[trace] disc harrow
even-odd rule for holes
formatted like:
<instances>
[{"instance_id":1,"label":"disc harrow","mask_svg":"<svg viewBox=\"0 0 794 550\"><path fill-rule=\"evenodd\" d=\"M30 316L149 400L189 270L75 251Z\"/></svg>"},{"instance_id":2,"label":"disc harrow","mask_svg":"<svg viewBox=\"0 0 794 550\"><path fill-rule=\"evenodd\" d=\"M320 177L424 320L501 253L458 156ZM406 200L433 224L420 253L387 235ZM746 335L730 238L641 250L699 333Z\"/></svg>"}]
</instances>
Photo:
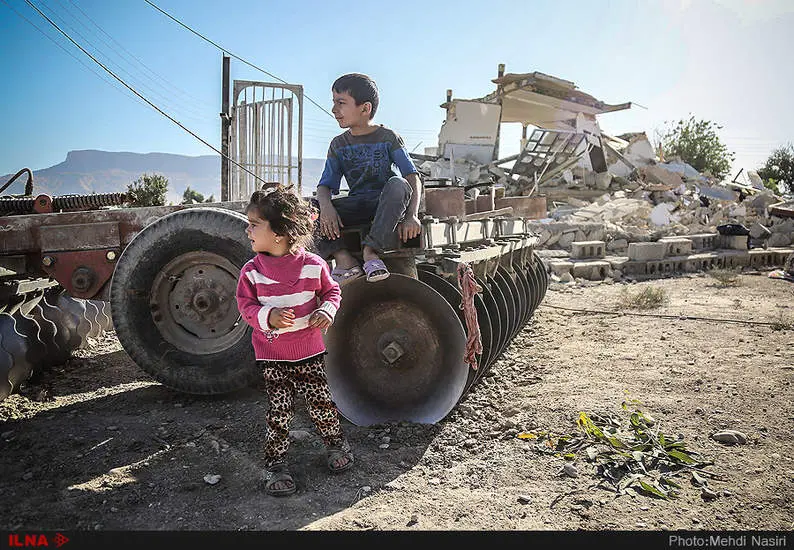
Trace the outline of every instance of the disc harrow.
<instances>
[{"instance_id":1,"label":"disc harrow","mask_svg":"<svg viewBox=\"0 0 794 550\"><path fill-rule=\"evenodd\" d=\"M328 334L328 380L341 414L355 424L368 425L397 420L431 423L439 421L479 383L529 321L545 295L548 285L548 273L534 249L536 236L511 225L514 221L479 227L451 220L440 222L434 220L426 224L422 253L415 254L416 276L399 272L403 263L395 261L407 252L383 258L393 275L381 283L371 284L362 279L346 284L342 292L342 306ZM466 297L461 277L469 269L479 291ZM467 320L467 313L476 312L476 325ZM478 337L480 346L467 349ZM471 242L456 238L462 232Z\"/></svg>"},{"instance_id":2,"label":"disc harrow","mask_svg":"<svg viewBox=\"0 0 794 550\"><path fill-rule=\"evenodd\" d=\"M90 339L99 337L104 331L112 330L109 302L74 298L57 288L19 297L15 305L6 307L0 314L0 401L19 389L20 385L37 373L66 362L75 349L87 347Z\"/></svg>"},{"instance_id":3,"label":"disc harrow","mask_svg":"<svg viewBox=\"0 0 794 550\"><path fill-rule=\"evenodd\" d=\"M38 200L32 214L16 199L3 203L13 214L0 217L5 232L0 275L0 401L37 372L67 361L73 352L111 329L130 358L155 380L176 391L201 395L224 394L241 389L260 380L251 344L251 328L241 321L234 295L241 267L254 255L245 233L244 202L215 205L102 209L102 205L75 199L57 213ZM438 217L426 212L419 236L381 256L392 276L375 284L359 278L342 287L342 304L326 336L328 381L341 415L362 426L392 421L439 422L484 378L529 321L547 291L548 275L535 250L540 240L527 218L496 215L461 220L454 216ZM360 245L366 226L343 228L351 252L361 259Z\"/></svg>"}]
</instances>

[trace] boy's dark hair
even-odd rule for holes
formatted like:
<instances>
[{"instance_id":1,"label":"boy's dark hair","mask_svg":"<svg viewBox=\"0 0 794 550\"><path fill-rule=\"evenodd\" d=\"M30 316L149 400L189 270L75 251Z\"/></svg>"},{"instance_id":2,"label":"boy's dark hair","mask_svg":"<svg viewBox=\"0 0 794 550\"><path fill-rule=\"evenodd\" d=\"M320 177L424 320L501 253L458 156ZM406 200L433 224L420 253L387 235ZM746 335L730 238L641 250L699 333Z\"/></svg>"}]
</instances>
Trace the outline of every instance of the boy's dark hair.
<instances>
[{"instance_id":1,"label":"boy's dark hair","mask_svg":"<svg viewBox=\"0 0 794 550\"><path fill-rule=\"evenodd\" d=\"M374 118L379 102L377 85L369 76L359 73L351 73L342 76L336 79L332 86L332 91L339 93L348 93L355 99L356 105L360 105L366 102L370 102L371 106L370 119Z\"/></svg>"},{"instance_id":2,"label":"boy's dark hair","mask_svg":"<svg viewBox=\"0 0 794 550\"><path fill-rule=\"evenodd\" d=\"M295 251L299 247L309 247L313 241L314 227L317 213L313 205L292 191L292 186L286 187L279 183L265 183L261 189L253 192L248 205L246 206L245 213L253 212L257 217L268 221L273 232L280 236L287 236L291 251Z\"/></svg>"}]
</instances>

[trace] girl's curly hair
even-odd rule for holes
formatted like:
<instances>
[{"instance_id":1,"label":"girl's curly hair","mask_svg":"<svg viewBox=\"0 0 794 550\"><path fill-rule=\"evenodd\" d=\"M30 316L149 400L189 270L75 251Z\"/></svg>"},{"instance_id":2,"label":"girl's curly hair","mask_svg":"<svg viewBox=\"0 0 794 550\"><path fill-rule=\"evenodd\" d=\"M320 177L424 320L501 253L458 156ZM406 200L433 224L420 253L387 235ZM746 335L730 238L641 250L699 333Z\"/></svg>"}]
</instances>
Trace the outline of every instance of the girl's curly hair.
<instances>
[{"instance_id":1,"label":"girl's curly hair","mask_svg":"<svg viewBox=\"0 0 794 550\"><path fill-rule=\"evenodd\" d=\"M279 183L265 183L261 189L253 192L244 213L253 212L257 217L268 221L273 232L280 236L287 237L292 253L300 247L310 247L313 242L315 222L318 214L312 204L292 191L292 186L286 187Z\"/></svg>"}]
</instances>

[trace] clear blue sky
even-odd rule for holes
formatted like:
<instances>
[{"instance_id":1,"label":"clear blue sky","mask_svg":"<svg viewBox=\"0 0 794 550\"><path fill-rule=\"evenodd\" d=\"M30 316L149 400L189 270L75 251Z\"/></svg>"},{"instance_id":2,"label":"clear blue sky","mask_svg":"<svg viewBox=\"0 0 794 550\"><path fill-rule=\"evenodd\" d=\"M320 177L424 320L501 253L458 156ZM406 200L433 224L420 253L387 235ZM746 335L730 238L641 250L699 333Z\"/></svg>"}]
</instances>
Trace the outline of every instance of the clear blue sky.
<instances>
[{"instance_id":1,"label":"clear blue sky","mask_svg":"<svg viewBox=\"0 0 794 550\"><path fill-rule=\"evenodd\" d=\"M302 84L307 95L330 111L332 80L347 72L367 72L379 84L381 104L375 120L401 132L410 151L435 145L444 114L440 106L449 87L458 98L476 98L492 92L499 62L515 73L538 71L573 81L579 89L608 103L635 102L631 110L599 116L602 131L613 135L644 130L651 137L668 122L693 115L723 125L720 136L737 157L733 172L760 166L773 148L794 141L794 110L789 102L794 89L794 3L788 0L552 1L531 0L358 2L243 0L152 0L156 5L238 56L291 83ZM5 137L0 152L0 174L13 173L23 167L42 169L62 161L70 150L89 149L205 155L212 151L127 91L55 30L23 0L0 0L0 74L4 75L0 113ZM222 52L181 27L142 0L30 0L143 95L219 149ZM305 106L304 157L324 158L330 139L341 130L327 114L307 100ZM273 80L233 58L230 79ZM517 152L520 127L503 133L502 157Z\"/></svg>"}]
</instances>

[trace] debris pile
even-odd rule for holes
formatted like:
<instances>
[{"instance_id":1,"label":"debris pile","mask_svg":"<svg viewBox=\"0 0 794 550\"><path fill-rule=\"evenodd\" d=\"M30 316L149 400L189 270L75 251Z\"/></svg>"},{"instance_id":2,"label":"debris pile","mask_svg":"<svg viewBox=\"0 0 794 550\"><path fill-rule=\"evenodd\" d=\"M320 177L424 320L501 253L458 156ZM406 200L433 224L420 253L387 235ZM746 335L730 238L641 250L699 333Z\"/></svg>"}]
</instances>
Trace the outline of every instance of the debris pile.
<instances>
[{"instance_id":1,"label":"debris pile","mask_svg":"<svg viewBox=\"0 0 794 550\"><path fill-rule=\"evenodd\" d=\"M610 105L578 90L572 82L541 73L505 74L500 64L494 92L478 99L452 99L452 90L447 90L447 101L441 105L448 114L439 134L439 145L413 156L428 188L463 188L466 197L456 202L437 198L448 207L444 214L461 217L479 214L514 215L532 218L541 237L539 248L569 250L576 241L605 241L608 252L624 255L632 242L653 242L666 237L712 234L725 225L741 226L750 236L747 248L790 247L794 241L794 196L778 196L764 186L757 172L746 171L743 182L737 181L743 170L731 181L722 181L706 172L700 172L679 158L665 158L642 132L611 136L602 132L595 116L630 108L631 102ZM501 123L520 123L523 129L519 154L497 158ZM533 199L531 208L517 198Z\"/></svg>"}]
</instances>

